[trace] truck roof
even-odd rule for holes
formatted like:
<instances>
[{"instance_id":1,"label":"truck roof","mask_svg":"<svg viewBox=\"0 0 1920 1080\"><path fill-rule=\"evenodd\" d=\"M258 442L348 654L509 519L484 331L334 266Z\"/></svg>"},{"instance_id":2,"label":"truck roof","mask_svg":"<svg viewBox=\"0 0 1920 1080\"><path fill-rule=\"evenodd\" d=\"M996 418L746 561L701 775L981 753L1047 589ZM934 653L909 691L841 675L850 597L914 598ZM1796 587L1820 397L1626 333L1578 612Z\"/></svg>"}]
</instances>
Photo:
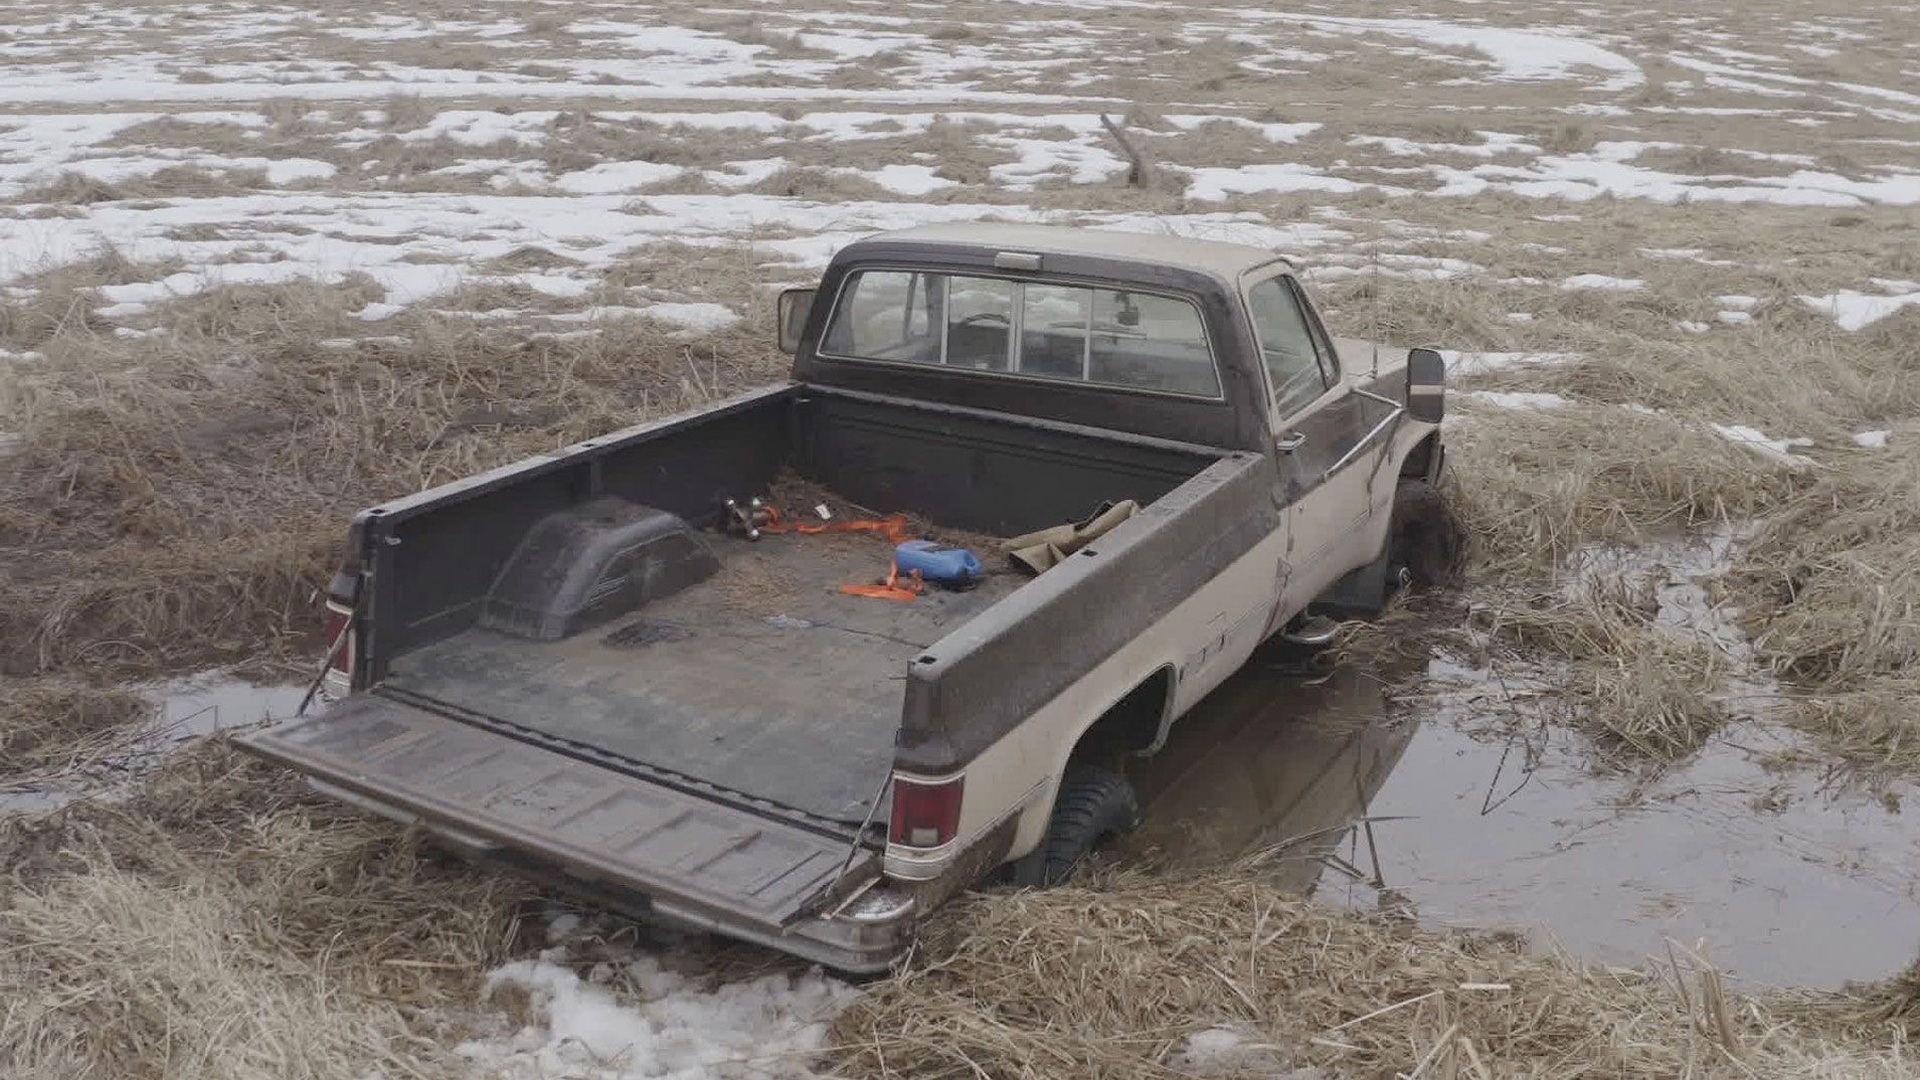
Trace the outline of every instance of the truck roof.
<instances>
[{"instance_id":1,"label":"truck roof","mask_svg":"<svg viewBox=\"0 0 1920 1080\"><path fill-rule=\"evenodd\" d=\"M870 242L941 245L968 249L1092 257L1157 266L1176 266L1233 281L1249 270L1277 262L1293 263L1279 252L1251 245L1118 230L981 222L968 222L924 226L877 234L848 247L846 254L857 254L860 244Z\"/></svg>"}]
</instances>

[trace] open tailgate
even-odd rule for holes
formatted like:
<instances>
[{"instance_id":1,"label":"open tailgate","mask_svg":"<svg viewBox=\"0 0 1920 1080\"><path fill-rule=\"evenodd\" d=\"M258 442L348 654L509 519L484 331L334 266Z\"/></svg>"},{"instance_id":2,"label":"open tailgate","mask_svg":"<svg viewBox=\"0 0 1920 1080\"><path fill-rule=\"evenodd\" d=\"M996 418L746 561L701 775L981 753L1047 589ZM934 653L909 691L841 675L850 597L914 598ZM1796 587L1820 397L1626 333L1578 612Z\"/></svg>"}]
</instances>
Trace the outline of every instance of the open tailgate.
<instances>
[{"instance_id":1,"label":"open tailgate","mask_svg":"<svg viewBox=\"0 0 1920 1080\"><path fill-rule=\"evenodd\" d=\"M631 894L643 905L656 899L742 929L772 934L878 874L878 858L863 845L848 866L850 839L816 831L376 695L359 693L324 713L251 734L238 740L251 752L420 820L505 847L520 866L550 864L596 888Z\"/></svg>"}]
</instances>

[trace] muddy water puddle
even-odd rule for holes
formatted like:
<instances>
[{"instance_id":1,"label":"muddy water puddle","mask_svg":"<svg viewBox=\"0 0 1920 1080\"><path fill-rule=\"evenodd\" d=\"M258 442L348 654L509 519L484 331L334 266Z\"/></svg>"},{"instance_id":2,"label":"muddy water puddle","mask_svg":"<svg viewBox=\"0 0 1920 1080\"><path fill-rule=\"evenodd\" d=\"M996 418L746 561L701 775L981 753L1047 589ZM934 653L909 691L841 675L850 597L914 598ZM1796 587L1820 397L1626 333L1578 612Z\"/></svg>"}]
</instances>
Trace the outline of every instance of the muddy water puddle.
<instances>
[{"instance_id":1,"label":"muddy water puddle","mask_svg":"<svg viewBox=\"0 0 1920 1080\"><path fill-rule=\"evenodd\" d=\"M1687 763L1657 776L1596 772L1590 744L1556 727L1534 724L1509 737L1511 700L1497 681L1466 667L1435 659L1422 688L1397 703L1368 673L1347 669L1316 683L1256 661L1178 725L1166 749L1134 770L1146 814L1130 851L1171 871L1260 853L1276 878L1324 901L1416 918L1424 924L1521 931L1539 948L1558 946L1589 960L1632 965L1665 952L1668 938L1690 947L1703 940L1710 959L1747 983L1826 987L1891 975L1913 962L1920 943L1920 838L1900 815L1899 791L1869 793L1812 767L1779 764L1792 738L1762 721L1737 722Z\"/></svg>"},{"instance_id":2,"label":"muddy water puddle","mask_svg":"<svg viewBox=\"0 0 1920 1080\"><path fill-rule=\"evenodd\" d=\"M182 746L216 732L294 716L304 695L304 686L256 685L221 672L208 673L129 687L154 703L149 717L121 739L87 754L76 766L56 776L0 785L0 811L23 812L50 810L82 797L110 796Z\"/></svg>"}]
</instances>

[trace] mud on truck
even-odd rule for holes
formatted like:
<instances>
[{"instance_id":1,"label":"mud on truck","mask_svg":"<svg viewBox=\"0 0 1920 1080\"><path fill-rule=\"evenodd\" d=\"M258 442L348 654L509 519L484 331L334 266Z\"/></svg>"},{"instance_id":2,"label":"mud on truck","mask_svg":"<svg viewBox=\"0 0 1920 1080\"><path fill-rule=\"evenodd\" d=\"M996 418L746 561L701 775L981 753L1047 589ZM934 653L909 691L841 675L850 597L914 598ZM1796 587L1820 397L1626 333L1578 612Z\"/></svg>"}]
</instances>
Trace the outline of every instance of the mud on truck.
<instances>
[{"instance_id":1,"label":"mud on truck","mask_svg":"<svg viewBox=\"0 0 1920 1080\"><path fill-rule=\"evenodd\" d=\"M1328 613L1375 611L1422 561L1420 524L1441 470L1442 357L1331 337L1289 260L1257 247L1104 231L976 224L885 233L846 246L813 288L781 295L779 337L794 357L791 379L692 413L627 429L360 511L328 598L330 708L246 736L246 749L300 772L327 795L429 831L440 843L618 911L755 941L850 973L881 971L905 951L918 921L955 893L991 879L1046 885L1135 822L1135 799L1118 765L1161 747L1171 726L1272 636L1312 639ZM978 556L966 589L936 588L898 570L896 543L921 534Z\"/></svg>"}]
</instances>

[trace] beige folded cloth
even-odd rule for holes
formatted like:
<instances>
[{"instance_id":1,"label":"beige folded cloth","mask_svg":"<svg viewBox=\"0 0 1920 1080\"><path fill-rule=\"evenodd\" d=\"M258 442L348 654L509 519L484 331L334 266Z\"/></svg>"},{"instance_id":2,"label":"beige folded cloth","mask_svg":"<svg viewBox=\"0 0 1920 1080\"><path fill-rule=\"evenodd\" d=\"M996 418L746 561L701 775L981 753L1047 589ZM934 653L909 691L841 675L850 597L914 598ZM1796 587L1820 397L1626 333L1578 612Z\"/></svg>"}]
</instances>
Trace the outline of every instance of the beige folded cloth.
<instances>
[{"instance_id":1,"label":"beige folded cloth","mask_svg":"<svg viewBox=\"0 0 1920 1080\"><path fill-rule=\"evenodd\" d=\"M1051 527L1005 541L1003 547L1014 563L1036 575L1042 573L1139 512L1139 505L1132 499L1104 505L1090 517L1079 522Z\"/></svg>"}]
</instances>

